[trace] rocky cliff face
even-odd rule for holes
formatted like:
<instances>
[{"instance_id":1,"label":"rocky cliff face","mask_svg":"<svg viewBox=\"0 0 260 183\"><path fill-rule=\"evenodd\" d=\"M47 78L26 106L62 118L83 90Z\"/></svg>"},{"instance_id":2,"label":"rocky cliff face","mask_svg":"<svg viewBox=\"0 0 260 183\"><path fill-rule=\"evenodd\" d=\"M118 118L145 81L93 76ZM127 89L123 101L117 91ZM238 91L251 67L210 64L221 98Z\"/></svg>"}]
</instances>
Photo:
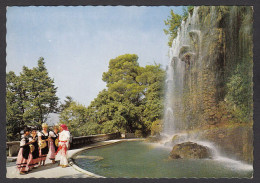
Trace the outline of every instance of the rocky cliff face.
<instances>
[{"instance_id":1,"label":"rocky cliff face","mask_svg":"<svg viewBox=\"0 0 260 183\"><path fill-rule=\"evenodd\" d=\"M253 54L252 50L253 44L252 38L253 18L253 11L252 7L238 6L219 6L215 7L205 6L194 8L187 20L183 22L178 32L178 36L174 39L170 53L171 61L167 69L167 87L165 117L164 130L166 133L210 127L215 127L216 131L208 131L204 134L206 139L209 139L226 149L228 153L232 153L236 154L241 158L247 161L252 161L252 133L253 109L253 84L252 80L253 72ZM247 130L232 129L224 129L222 138L220 124L227 124L239 126L239 124L247 124Z\"/></svg>"},{"instance_id":2,"label":"rocky cliff face","mask_svg":"<svg viewBox=\"0 0 260 183\"><path fill-rule=\"evenodd\" d=\"M240 127L219 128L211 129L202 131L200 135L200 138L206 140L213 142L214 142L215 145L225 156L238 159L238 160L242 160L246 162L251 163L253 162L253 131L251 127L245 126L238 126Z\"/></svg>"},{"instance_id":3,"label":"rocky cliff face","mask_svg":"<svg viewBox=\"0 0 260 183\"><path fill-rule=\"evenodd\" d=\"M252 127L248 125L245 126L239 125L235 126L221 127L217 128L205 129L186 131L185 132L187 136L184 138L189 139L198 139L202 141L206 141L214 143L214 147L223 155L230 158L245 161L243 162L252 163L253 161L253 131ZM173 138L172 144L178 143L178 140L183 140L179 137L174 139Z\"/></svg>"}]
</instances>

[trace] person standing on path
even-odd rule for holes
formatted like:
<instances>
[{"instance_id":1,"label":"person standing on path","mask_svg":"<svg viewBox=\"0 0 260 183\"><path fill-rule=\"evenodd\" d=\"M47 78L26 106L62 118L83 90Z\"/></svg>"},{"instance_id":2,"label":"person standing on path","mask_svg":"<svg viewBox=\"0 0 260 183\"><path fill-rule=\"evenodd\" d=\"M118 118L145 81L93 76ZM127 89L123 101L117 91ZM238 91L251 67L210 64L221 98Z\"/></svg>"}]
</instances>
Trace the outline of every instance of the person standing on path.
<instances>
[{"instance_id":1,"label":"person standing on path","mask_svg":"<svg viewBox=\"0 0 260 183\"><path fill-rule=\"evenodd\" d=\"M57 157L60 158L60 162L59 166L62 166L64 168L69 166L68 164L67 155L67 151L69 147L70 133L68 130L67 126L65 124L61 124L60 126L59 141L59 145L58 149L56 153Z\"/></svg>"},{"instance_id":2,"label":"person standing on path","mask_svg":"<svg viewBox=\"0 0 260 183\"><path fill-rule=\"evenodd\" d=\"M49 132L47 131L48 125L46 123L42 123L42 131L38 132L39 147L39 151L40 161L39 166L43 165L43 166L45 165L45 161L48 153L49 151Z\"/></svg>"},{"instance_id":3,"label":"person standing on path","mask_svg":"<svg viewBox=\"0 0 260 183\"><path fill-rule=\"evenodd\" d=\"M16 164L18 169L21 175L22 174L27 174L29 170L28 163L28 158L30 153L30 149L29 145L35 141L33 141L29 142L30 128L26 127L24 129L24 136L23 134L20 143L20 149L18 154Z\"/></svg>"},{"instance_id":4,"label":"person standing on path","mask_svg":"<svg viewBox=\"0 0 260 183\"><path fill-rule=\"evenodd\" d=\"M52 160L53 165L55 162L55 158L56 152L58 148L58 142L59 144L58 135L59 137L58 130L58 126L56 125L54 126L53 127L53 131L51 131L49 132L50 140L50 145L49 149L50 153L49 151L50 156L49 159Z\"/></svg>"},{"instance_id":5,"label":"person standing on path","mask_svg":"<svg viewBox=\"0 0 260 183\"><path fill-rule=\"evenodd\" d=\"M29 142L31 142L33 143L28 146L30 146L30 150L31 152L29 156L28 165L28 166L30 169L34 168L38 165L40 160L39 155L39 148L38 141L37 130L34 126L34 128L32 128L31 135L29 137Z\"/></svg>"}]
</instances>

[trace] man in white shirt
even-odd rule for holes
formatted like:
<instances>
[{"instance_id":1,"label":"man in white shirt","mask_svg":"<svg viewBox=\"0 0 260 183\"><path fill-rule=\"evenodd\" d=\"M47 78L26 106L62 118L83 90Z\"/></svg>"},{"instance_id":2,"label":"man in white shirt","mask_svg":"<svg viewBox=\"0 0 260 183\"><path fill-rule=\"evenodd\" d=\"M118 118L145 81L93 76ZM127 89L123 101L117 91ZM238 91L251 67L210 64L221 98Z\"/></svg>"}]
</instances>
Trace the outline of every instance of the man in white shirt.
<instances>
[{"instance_id":1,"label":"man in white shirt","mask_svg":"<svg viewBox=\"0 0 260 183\"><path fill-rule=\"evenodd\" d=\"M57 159L60 158L60 162L59 166L62 166L64 168L69 166L67 158L67 151L69 146L70 136L70 132L68 130L67 126L65 124L61 124L60 127L59 140L59 146L57 152Z\"/></svg>"}]
</instances>

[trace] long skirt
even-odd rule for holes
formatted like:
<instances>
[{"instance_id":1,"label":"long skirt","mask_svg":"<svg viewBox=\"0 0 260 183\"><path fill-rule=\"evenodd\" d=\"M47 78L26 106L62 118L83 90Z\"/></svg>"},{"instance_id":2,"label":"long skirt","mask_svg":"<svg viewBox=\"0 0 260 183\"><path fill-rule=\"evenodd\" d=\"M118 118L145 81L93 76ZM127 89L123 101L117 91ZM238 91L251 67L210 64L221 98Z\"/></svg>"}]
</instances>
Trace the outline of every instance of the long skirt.
<instances>
[{"instance_id":1,"label":"long skirt","mask_svg":"<svg viewBox=\"0 0 260 183\"><path fill-rule=\"evenodd\" d=\"M47 146L45 148L41 149L39 147L39 153L40 161L45 161L49 150L49 146L47 142Z\"/></svg>"},{"instance_id":2,"label":"long skirt","mask_svg":"<svg viewBox=\"0 0 260 183\"><path fill-rule=\"evenodd\" d=\"M32 153L30 153L28 159L28 166L29 168L33 168L33 167L37 166L40 160L40 158L39 157L35 158L34 159Z\"/></svg>"},{"instance_id":3,"label":"long skirt","mask_svg":"<svg viewBox=\"0 0 260 183\"><path fill-rule=\"evenodd\" d=\"M49 159L51 160L55 160L56 151L55 150L54 142L52 141L50 141L49 148Z\"/></svg>"},{"instance_id":4,"label":"long skirt","mask_svg":"<svg viewBox=\"0 0 260 183\"><path fill-rule=\"evenodd\" d=\"M61 142L61 143L58 148L56 157L58 158L56 159L60 159L60 166L65 165L63 166L67 166L68 165L67 154L67 147L66 142Z\"/></svg>"},{"instance_id":5,"label":"long skirt","mask_svg":"<svg viewBox=\"0 0 260 183\"><path fill-rule=\"evenodd\" d=\"M21 171L25 172L28 171L29 167L28 169L28 159L25 159L23 156L23 148L20 148L17 158L16 164L19 171L21 172Z\"/></svg>"}]
</instances>

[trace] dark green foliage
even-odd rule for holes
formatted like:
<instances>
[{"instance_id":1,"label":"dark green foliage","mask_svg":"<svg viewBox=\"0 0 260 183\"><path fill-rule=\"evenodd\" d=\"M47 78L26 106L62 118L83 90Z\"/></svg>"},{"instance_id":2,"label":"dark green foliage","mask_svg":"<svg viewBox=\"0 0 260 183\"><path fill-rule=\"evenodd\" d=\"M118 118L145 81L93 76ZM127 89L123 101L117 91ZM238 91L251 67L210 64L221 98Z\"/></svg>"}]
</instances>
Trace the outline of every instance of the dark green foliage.
<instances>
[{"instance_id":1,"label":"dark green foliage","mask_svg":"<svg viewBox=\"0 0 260 183\"><path fill-rule=\"evenodd\" d=\"M14 72L10 71L6 77L7 86L6 91L7 115L7 134L8 140L13 140L20 136L17 133L22 129L24 125L39 125L46 121L48 114L57 111L58 98L56 95L57 89L54 85L54 80L49 77L43 58L38 59L38 66L34 68L30 69L24 66L20 76L16 76Z\"/></svg>"},{"instance_id":2,"label":"dark green foliage","mask_svg":"<svg viewBox=\"0 0 260 183\"><path fill-rule=\"evenodd\" d=\"M19 134L18 134L25 124L23 116L25 109L23 99L24 101L26 97L25 95L26 93L19 76L16 76L14 72L10 71L6 76L6 104L7 108L6 109L6 127L7 139L10 140L14 140L19 138Z\"/></svg>"},{"instance_id":3,"label":"dark green foliage","mask_svg":"<svg viewBox=\"0 0 260 183\"><path fill-rule=\"evenodd\" d=\"M232 111L233 121L236 122L253 122L253 12L252 7L247 6L242 6L237 8L232 7L229 14L228 14L227 18L233 18L231 23L232 29L228 32L226 29L226 44L227 44L225 52L226 52L225 59L229 61L225 66L226 76L226 80L225 91L226 89L225 101L228 106L230 106L230 111ZM224 26L230 22L224 21L223 22ZM231 42L230 40L235 40ZM236 18L233 17L236 16Z\"/></svg>"},{"instance_id":4,"label":"dark green foliage","mask_svg":"<svg viewBox=\"0 0 260 183\"><path fill-rule=\"evenodd\" d=\"M253 110L253 101L252 99L253 95L253 91L252 72L252 65L249 63L242 63L236 66L238 67L234 70L234 71L232 76L229 79L226 86L227 90L226 101L227 103L233 110L232 114L235 118L236 122L251 122L252 120Z\"/></svg>"},{"instance_id":5,"label":"dark green foliage","mask_svg":"<svg viewBox=\"0 0 260 183\"><path fill-rule=\"evenodd\" d=\"M140 67L137 61L138 59L137 55L131 54L126 54L110 60L108 72L103 73L103 79L107 84L107 89L100 92L96 99L92 102L87 111L88 120L94 124L98 124L99 126L100 133L108 133L117 131L134 133L137 129L138 131L139 136L141 131L144 136L149 133L152 122L162 117L162 112L163 108L162 104L163 84L165 72L160 67L160 65L151 65L144 67Z\"/></svg>"},{"instance_id":6,"label":"dark green foliage","mask_svg":"<svg viewBox=\"0 0 260 183\"><path fill-rule=\"evenodd\" d=\"M160 68L160 65L149 65L145 67L140 67L138 63L138 56L134 54L126 54L110 60L108 71L103 73L103 79L107 84L107 89L102 90L87 108L84 106L76 103L69 97L65 103L61 105L61 109L60 122L67 124L73 136L77 136L109 133L118 132L116 131L136 133L137 136L143 136L149 134L152 122L161 118L162 117L163 103L163 90L165 71Z\"/></svg>"}]
</instances>

